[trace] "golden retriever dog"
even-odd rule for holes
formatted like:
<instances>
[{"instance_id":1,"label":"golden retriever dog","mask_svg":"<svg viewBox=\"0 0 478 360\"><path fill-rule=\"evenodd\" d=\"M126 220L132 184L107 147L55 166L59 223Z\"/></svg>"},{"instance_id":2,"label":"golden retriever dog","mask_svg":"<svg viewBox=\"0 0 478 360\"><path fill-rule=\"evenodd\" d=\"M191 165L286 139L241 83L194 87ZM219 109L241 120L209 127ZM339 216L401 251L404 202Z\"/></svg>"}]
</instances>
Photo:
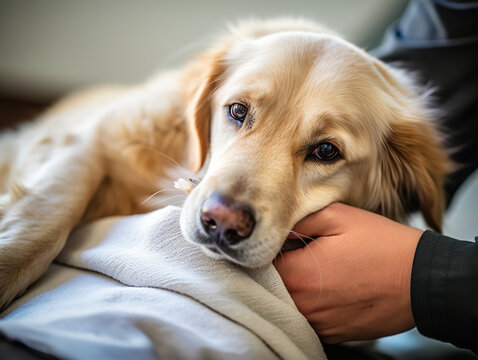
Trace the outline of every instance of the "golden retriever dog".
<instances>
[{"instance_id":1,"label":"golden retriever dog","mask_svg":"<svg viewBox=\"0 0 478 360\"><path fill-rule=\"evenodd\" d=\"M278 19L267 21L251 21L238 25L195 60L178 70L164 73L136 87L110 86L75 94L59 102L34 122L0 136L0 307L4 307L41 276L63 247L68 235L75 226L104 216L143 213L162 206L158 201L144 201L160 190L169 170L177 163L195 173L201 170L201 180L185 200L180 221L185 238L199 245L210 256L227 259L245 267L261 267L271 262L279 252L292 227L303 217L336 201L367 209L400 221L408 208L419 206L429 226L439 232L444 208L443 183L449 164L424 93L405 72L388 66L331 32L311 22L294 19Z\"/></svg>"}]
</instances>

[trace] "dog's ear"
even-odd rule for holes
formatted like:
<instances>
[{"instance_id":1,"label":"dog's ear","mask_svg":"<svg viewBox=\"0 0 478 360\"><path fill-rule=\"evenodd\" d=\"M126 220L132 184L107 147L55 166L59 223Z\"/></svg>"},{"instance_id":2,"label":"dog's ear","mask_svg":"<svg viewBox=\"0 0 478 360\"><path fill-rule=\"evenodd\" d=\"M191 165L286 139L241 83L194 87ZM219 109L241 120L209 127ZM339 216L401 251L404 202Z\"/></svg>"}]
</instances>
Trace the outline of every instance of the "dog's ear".
<instances>
[{"instance_id":1,"label":"dog's ear","mask_svg":"<svg viewBox=\"0 0 478 360\"><path fill-rule=\"evenodd\" d=\"M422 92L414 83L410 76L399 70L390 68L376 60L376 67L392 90L394 94L387 99L394 99L392 119L389 123L389 130L382 143L382 147L378 154L379 162L379 179L372 180L374 190L380 198L377 211L387 216L398 220L403 217L405 212L420 209L427 224L435 231L441 232L442 222L445 206L444 182L446 175L452 171L454 166L445 149L443 138L434 121L434 113L428 109L426 92Z\"/></svg>"},{"instance_id":2,"label":"dog's ear","mask_svg":"<svg viewBox=\"0 0 478 360\"><path fill-rule=\"evenodd\" d=\"M209 52L198 59L190 68L189 74L185 81L189 83L188 99L189 103L188 112L190 142L190 152L189 156L191 169L196 172L200 170L204 164L209 150L210 132L212 117L212 106L211 102L213 93L220 85L222 81L222 76L225 70L224 57L228 49L222 47Z\"/></svg>"},{"instance_id":3,"label":"dog's ear","mask_svg":"<svg viewBox=\"0 0 478 360\"><path fill-rule=\"evenodd\" d=\"M433 230L441 232L442 221L445 205L445 200L443 187L445 175L451 170L450 162L440 143L437 132L428 123L415 119L413 120L400 120L392 125L390 132L383 145L383 152L379 155L382 175L388 189L396 194L397 198L387 204L391 208L386 211L393 217L402 216L403 212L419 208L423 215L426 222ZM401 208L397 210L395 204L400 204Z\"/></svg>"}]
</instances>

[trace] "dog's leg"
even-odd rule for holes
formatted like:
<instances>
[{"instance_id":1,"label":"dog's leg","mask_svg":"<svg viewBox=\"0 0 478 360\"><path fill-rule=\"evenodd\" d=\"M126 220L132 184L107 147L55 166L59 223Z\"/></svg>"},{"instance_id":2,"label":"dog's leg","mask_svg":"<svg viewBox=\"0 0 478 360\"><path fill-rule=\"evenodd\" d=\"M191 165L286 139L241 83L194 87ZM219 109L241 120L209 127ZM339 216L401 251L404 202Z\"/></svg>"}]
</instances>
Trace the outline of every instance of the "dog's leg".
<instances>
[{"instance_id":1,"label":"dog's leg","mask_svg":"<svg viewBox=\"0 0 478 360\"><path fill-rule=\"evenodd\" d=\"M62 248L69 233L80 220L87 205L103 176L99 153L95 153L97 147L78 141L74 144L53 149L49 152L46 160L23 172L22 183L10 183L9 192L2 201L3 216L0 215L0 309L4 307L41 276Z\"/></svg>"}]
</instances>

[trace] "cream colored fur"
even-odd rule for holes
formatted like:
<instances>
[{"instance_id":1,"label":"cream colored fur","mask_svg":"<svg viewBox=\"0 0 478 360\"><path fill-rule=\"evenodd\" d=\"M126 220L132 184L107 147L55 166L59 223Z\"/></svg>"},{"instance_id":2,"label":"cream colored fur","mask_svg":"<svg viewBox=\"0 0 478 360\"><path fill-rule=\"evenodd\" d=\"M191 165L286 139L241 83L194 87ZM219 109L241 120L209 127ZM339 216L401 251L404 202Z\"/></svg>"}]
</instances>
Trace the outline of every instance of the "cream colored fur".
<instances>
[{"instance_id":1,"label":"cream colored fur","mask_svg":"<svg viewBox=\"0 0 478 360\"><path fill-rule=\"evenodd\" d=\"M247 267L262 266L275 258L292 226L306 215L338 200L400 220L411 202L418 202L431 228L440 229L443 206L443 179L450 166L423 97L407 75L382 63L314 23L301 20L280 19L245 23L233 29L196 60L176 71L163 74L137 87L104 87L73 95L61 101L33 123L0 136L0 309L40 277L62 248L70 231L80 223L110 215L125 215L149 211L162 205L152 194L160 191L171 168L179 164L193 171L203 168L204 178L186 199L181 218L182 230L188 240L200 243L205 235L199 223L199 213L202 201L215 190L253 207L256 216L256 227L250 238L238 244L233 253L217 255L205 250L210 256L223 257ZM308 159L308 146L329 140L341 150L342 158L332 163L313 162ZM239 101L248 103L251 121L239 128L226 115L226 106Z\"/></svg>"}]
</instances>

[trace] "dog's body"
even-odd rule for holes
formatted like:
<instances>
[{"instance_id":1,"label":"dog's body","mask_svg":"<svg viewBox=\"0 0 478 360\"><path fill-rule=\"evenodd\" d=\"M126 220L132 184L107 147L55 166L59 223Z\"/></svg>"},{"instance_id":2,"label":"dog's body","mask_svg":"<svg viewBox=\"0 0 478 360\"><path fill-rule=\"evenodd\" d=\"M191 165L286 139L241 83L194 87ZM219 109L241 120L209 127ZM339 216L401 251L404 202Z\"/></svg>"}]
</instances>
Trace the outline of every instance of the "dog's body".
<instances>
[{"instance_id":1,"label":"dog's body","mask_svg":"<svg viewBox=\"0 0 478 360\"><path fill-rule=\"evenodd\" d=\"M39 278L62 248L69 233L79 223L110 215L125 215L149 211L162 205L147 197L159 190L169 168L179 164L196 171L208 164L204 178L186 199L181 218L181 227L187 239L200 244L209 255L227 258L244 266L255 267L267 264L275 257L293 225L306 215L338 200L400 220L410 202L418 202L430 226L439 231L443 209L442 182L450 166L423 99L405 74L388 67L332 34L309 22L292 20L248 23L218 42L201 58L177 71L158 76L145 84L133 88L111 87L73 95L57 104L34 123L0 137L0 309Z\"/></svg>"}]
</instances>

